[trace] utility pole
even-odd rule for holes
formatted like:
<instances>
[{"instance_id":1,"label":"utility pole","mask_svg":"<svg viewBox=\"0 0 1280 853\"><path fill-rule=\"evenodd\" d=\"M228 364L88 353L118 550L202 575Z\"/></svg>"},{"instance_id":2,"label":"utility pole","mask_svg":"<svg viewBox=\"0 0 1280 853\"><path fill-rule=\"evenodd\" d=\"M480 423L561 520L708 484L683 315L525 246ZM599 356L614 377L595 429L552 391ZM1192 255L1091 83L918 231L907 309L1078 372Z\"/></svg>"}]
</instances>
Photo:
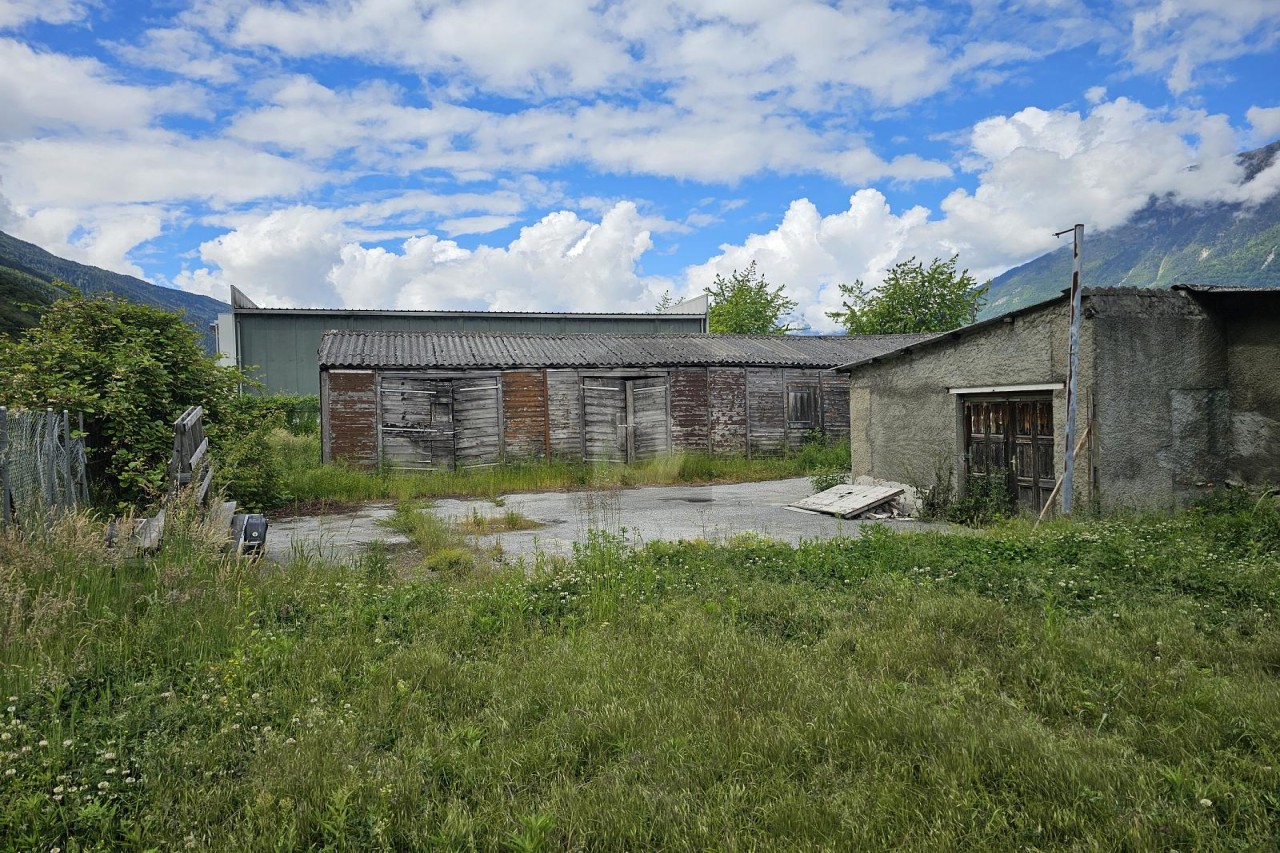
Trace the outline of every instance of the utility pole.
<instances>
[{"instance_id":1,"label":"utility pole","mask_svg":"<svg viewBox=\"0 0 1280 853\"><path fill-rule=\"evenodd\" d=\"M1069 516L1072 510L1075 439L1077 412L1077 393L1080 325L1081 321L1081 287L1083 224L1076 224L1074 228L1055 233L1056 238L1070 231L1074 232L1072 280L1070 294L1069 356L1067 378L1067 406L1064 471L1061 482L1061 511L1064 516Z\"/></svg>"}]
</instances>

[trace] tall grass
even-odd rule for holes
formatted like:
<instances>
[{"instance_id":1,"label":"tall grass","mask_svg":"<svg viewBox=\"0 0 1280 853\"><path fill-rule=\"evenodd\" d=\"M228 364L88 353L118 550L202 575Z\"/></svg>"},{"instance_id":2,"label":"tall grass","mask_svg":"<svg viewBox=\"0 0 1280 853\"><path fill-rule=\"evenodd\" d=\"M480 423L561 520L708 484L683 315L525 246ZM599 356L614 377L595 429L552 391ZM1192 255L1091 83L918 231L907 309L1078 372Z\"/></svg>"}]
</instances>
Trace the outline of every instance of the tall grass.
<instances>
[{"instance_id":1,"label":"tall grass","mask_svg":"<svg viewBox=\"0 0 1280 853\"><path fill-rule=\"evenodd\" d=\"M884 533L793 548L751 538L727 545L658 542L636 551L610 532L595 532L568 558L511 571L435 574L393 582L378 551L351 569L307 560L270 572L202 550L198 538L148 561L124 562L102 548L91 521L69 521L45 538L4 538L0 691L7 699L0 783L0 849L815 849L1275 849L1280 839L1280 634L1275 623L1280 581L1280 516L1273 501L1233 496L1208 509L1176 516L1030 526L1014 523L966 535ZM449 547L449 531L411 527L426 548Z\"/></svg>"},{"instance_id":2,"label":"tall grass","mask_svg":"<svg viewBox=\"0 0 1280 853\"><path fill-rule=\"evenodd\" d=\"M479 468L433 471L366 470L343 464L320 464L320 439L315 436L295 436L279 430L272 439L283 466L283 491L298 502L336 501L341 502L423 499L451 496L493 497L520 492L692 483L745 482L803 476L817 469L849 468L849 447L844 440L807 442L799 451L785 456L752 458L689 453L665 455L633 464L588 464L559 461L516 463Z\"/></svg>"}]
</instances>

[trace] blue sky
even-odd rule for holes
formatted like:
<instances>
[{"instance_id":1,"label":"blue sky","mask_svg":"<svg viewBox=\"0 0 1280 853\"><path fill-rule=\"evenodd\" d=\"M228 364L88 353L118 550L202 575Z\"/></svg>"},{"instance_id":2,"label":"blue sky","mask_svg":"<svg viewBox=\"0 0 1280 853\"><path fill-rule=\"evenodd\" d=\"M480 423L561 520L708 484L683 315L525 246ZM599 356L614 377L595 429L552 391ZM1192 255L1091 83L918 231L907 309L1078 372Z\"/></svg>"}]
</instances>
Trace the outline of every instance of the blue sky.
<instances>
[{"instance_id":1,"label":"blue sky","mask_svg":"<svg viewBox=\"0 0 1280 853\"><path fill-rule=\"evenodd\" d=\"M1082 221L1093 231L1121 224L1155 194L1194 203L1258 201L1280 188L1280 163L1243 188L1234 154L1280 137L1280 0L977 0L927 3L704 0L690 3L364 0L110 2L106 0L0 0L0 229L71 258L224 299L232 283L265 305L534 310L648 310L663 292L694 296L715 277L755 262L771 283L786 284L802 323L826 331L841 281L877 283L885 268L901 258L951 255L984 278L1055 248L1052 232Z\"/></svg>"}]
</instances>

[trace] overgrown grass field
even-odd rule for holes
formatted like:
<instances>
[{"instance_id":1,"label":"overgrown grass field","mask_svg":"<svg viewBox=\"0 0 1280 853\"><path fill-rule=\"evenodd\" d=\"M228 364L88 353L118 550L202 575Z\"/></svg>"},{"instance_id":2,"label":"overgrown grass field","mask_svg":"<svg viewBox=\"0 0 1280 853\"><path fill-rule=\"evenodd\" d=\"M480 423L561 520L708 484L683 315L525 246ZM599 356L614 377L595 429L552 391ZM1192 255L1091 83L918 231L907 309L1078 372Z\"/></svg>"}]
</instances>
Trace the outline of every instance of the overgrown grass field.
<instances>
[{"instance_id":1,"label":"overgrown grass field","mask_svg":"<svg viewBox=\"0 0 1280 853\"><path fill-rule=\"evenodd\" d=\"M521 492L696 483L748 482L803 476L819 471L846 472L849 468L849 442L816 438L791 455L753 458L690 453L665 455L636 464L587 464L558 461L517 463L486 467L436 471L366 470L344 464L320 464L320 440L317 434L294 435L279 429L272 437L272 451L282 461L282 491L295 506L329 502L343 504L379 500L402 500L460 496L491 497Z\"/></svg>"},{"instance_id":2,"label":"overgrown grass field","mask_svg":"<svg viewBox=\"0 0 1280 853\"><path fill-rule=\"evenodd\" d=\"M1087 849L1272 850L1280 843L1280 517L1274 499L1231 493L1209 508L1178 515L1030 526L1015 522L982 532L899 535L873 528L865 537L791 547L750 539L628 547L624 531L599 531L567 561L544 561L523 571L396 574L380 549L351 568L301 560L280 569L220 557L195 534L172 539L158 558L126 563L101 547L98 527L73 518L46 534L0 539L0 690L7 700L0 730L0 849L212 849L216 850Z\"/></svg>"}]
</instances>

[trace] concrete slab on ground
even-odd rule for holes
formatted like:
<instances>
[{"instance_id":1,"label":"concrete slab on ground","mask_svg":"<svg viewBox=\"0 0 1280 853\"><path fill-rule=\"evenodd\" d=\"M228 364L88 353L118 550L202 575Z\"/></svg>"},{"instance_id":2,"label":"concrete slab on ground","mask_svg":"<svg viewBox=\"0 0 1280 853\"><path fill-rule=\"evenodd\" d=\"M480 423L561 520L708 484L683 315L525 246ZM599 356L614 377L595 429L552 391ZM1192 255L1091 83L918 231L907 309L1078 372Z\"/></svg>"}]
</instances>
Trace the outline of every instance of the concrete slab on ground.
<instances>
[{"instance_id":1,"label":"concrete slab on ground","mask_svg":"<svg viewBox=\"0 0 1280 853\"><path fill-rule=\"evenodd\" d=\"M506 495L501 506L487 500L437 500L430 511L447 519L465 520L474 514L497 518L512 510L543 525L537 530L505 532L473 537L482 545L499 544L506 558L531 557L538 552L571 555L573 543L583 540L590 529L619 534L636 544L657 540L694 540L723 541L741 533L752 533L792 543L808 540L857 535L865 522L791 510L787 507L813 492L807 477L783 480L723 485L650 487ZM297 553L319 554L329 558L350 559L375 540L395 546L407 540L378 523L394 514L394 504L367 504L357 511L330 515L272 520L267 546L268 557L286 563ZM884 522L896 530L927 529L936 525L908 520Z\"/></svg>"}]
</instances>

